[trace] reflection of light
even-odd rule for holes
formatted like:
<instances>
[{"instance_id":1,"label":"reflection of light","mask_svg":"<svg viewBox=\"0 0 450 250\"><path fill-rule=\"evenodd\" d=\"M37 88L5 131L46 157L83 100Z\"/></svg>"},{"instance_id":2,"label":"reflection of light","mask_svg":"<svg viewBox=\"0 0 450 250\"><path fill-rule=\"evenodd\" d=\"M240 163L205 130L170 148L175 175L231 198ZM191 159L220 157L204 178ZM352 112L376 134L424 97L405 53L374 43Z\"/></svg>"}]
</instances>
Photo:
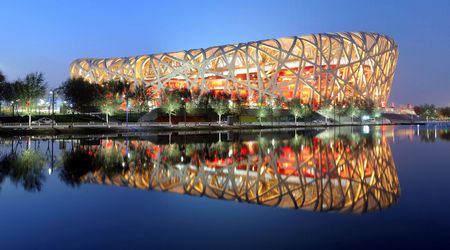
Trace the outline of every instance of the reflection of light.
<instances>
[{"instance_id":1,"label":"reflection of light","mask_svg":"<svg viewBox=\"0 0 450 250\"><path fill-rule=\"evenodd\" d=\"M363 134L369 134L370 132L370 127L368 125L364 125L362 130Z\"/></svg>"},{"instance_id":2,"label":"reflection of light","mask_svg":"<svg viewBox=\"0 0 450 250\"><path fill-rule=\"evenodd\" d=\"M180 160L181 160L182 163L184 161L184 157L182 155Z\"/></svg>"},{"instance_id":3,"label":"reflection of light","mask_svg":"<svg viewBox=\"0 0 450 250\"><path fill-rule=\"evenodd\" d=\"M230 158L232 156L233 152L232 148L231 150L230 148L228 155Z\"/></svg>"},{"instance_id":4,"label":"reflection of light","mask_svg":"<svg viewBox=\"0 0 450 250\"><path fill-rule=\"evenodd\" d=\"M122 162L122 167L125 167L125 162Z\"/></svg>"},{"instance_id":5,"label":"reflection of light","mask_svg":"<svg viewBox=\"0 0 450 250\"><path fill-rule=\"evenodd\" d=\"M50 167L48 170L48 174L51 175L52 173L52 169Z\"/></svg>"}]
</instances>

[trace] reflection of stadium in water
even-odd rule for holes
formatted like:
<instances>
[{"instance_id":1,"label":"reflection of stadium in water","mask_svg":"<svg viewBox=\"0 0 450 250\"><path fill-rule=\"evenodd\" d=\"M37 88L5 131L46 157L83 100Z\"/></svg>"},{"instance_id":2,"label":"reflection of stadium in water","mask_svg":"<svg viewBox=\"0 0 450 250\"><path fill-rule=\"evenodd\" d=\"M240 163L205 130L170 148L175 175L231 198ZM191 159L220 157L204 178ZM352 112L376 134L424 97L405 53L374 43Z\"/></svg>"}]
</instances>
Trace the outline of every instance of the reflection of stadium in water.
<instances>
[{"instance_id":1,"label":"reflection of stadium in water","mask_svg":"<svg viewBox=\"0 0 450 250\"><path fill-rule=\"evenodd\" d=\"M356 135L344 136L323 133L313 137L301 135L295 136L291 139L279 140L256 137L252 140L240 142L227 142L180 144L157 144L144 140L101 140L99 145L77 145L73 151L65 156L65 166L61 173L62 178L69 183L90 183L122 186L173 192L177 193L272 206L320 211L333 211L357 213L378 210L388 207L397 201L400 195L400 186L390 148L384 136L377 137Z\"/></svg>"}]
</instances>

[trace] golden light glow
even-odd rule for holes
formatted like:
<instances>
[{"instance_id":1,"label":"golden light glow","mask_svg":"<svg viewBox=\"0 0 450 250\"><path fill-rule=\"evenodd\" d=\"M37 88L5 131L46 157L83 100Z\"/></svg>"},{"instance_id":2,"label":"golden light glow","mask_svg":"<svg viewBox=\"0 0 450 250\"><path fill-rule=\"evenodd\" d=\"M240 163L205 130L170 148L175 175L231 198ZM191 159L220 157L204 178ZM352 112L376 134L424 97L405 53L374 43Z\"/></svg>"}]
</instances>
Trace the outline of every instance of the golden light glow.
<instances>
[{"instance_id":1,"label":"golden light glow","mask_svg":"<svg viewBox=\"0 0 450 250\"><path fill-rule=\"evenodd\" d=\"M389 145L386 141L363 137L350 142L348 138L325 139L297 136L290 140L272 141L262 138L252 141L227 143L223 142L199 144L154 144L148 141L134 140L127 142L116 141L111 147L111 141L103 140L99 146L81 146L75 150L88 152L98 158L106 155L111 159L111 153L106 154L102 151L116 152L119 156L112 158L122 162L120 155L123 159L128 158L128 167L111 172L111 166L105 165L97 166L80 177L81 182L131 187L148 190L166 191L197 196L288 208L298 208L317 211L333 211L359 213L383 209L395 203L400 195L400 185Z\"/></svg>"},{"instance_id":2,"label":"golden light glow","mask_svg":"<svg viewBox=\"0 0 450 250\"><path fill-rule=\"evenodd\" d=\"M291 37L212 47L205 49L195 49L179 52L148 55L124 58L98 59L78 59L71 64L70 71L72 78L81 77L91 82L99 83L116 79L127 81L131 83L148 86L155 90L155 96L159 96L163 89L192 88L199 89L203 92L218 90L233 93L245 92L249 102L263 102L279 96L289 99L296 97L301 99L303 103L309 103L314 106L319 106L326 101L333 103L342 103L357 99L370 99L376 104L387 103L394 75L398 54L397 44L390 38L381 34L362 32L351 33L330 33Z\"/></svg>"}]
</instances>

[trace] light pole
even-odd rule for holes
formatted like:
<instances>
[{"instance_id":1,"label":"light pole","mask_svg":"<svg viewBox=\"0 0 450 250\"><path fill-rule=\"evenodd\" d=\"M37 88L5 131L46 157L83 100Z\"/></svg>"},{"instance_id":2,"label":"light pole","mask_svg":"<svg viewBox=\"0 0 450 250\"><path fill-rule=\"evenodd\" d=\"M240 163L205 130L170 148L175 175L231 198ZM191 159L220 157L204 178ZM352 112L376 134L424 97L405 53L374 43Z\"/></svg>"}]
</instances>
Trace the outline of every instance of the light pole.
<instances>
[{"instance_id":1,"label":"light pole","mask_svg":"<svg viewBox=\"0 0 450 250\"><path fill-rule=\"evenodd\" d=\"M73 105L74 104L70 103L70 106L72 114L71 118L72 122L71 126L73 129L74 123L74 112Z\"/></svg>"},{"instance_id":2,"label":"light pole","mask_svg":"<svg viewBox=\"0 0 450 250\"><path fill-rule=\"evenodd\" d=\"M12 113L12 117L14 117L14 101L11 101Z\"/></svg>"},{"instance_id":3,"label":"light pole","mask_svg":"<svg viewBox=\"0 0 450 250\"><path fill-rule=\"evenodd\" d=\"M54 116L54 112L55 96L55 90L51 91L50 90L50 94L52 95L52 101L51 105L52 111L52 128L54 128L55 123Z\"/></svg>"},{"instance_id":4,"label":"light pole","mask_svg":"<svg viewBox=\"0 0 450 250\"><path fill-rule=\"evenodd\" d=\"M183 109L184 123L185 128L186 126L186 104L184 100L184 97L181 98L183 105Z\"/></svg>"},{"instance_id":5,"label":"light pole","mask_svg":"<svg viewBox=\"0 0 450 250\"><path fill-rule=\"evenodd\" d=\"M126 100L126 126L128 129L128 123L129 119L128 112L129 111L128 108L128 104L129 106L128 101L129 103L128 97L128 93L127 95L123 95L123 96Z\"/></svg>"}]
</instances>

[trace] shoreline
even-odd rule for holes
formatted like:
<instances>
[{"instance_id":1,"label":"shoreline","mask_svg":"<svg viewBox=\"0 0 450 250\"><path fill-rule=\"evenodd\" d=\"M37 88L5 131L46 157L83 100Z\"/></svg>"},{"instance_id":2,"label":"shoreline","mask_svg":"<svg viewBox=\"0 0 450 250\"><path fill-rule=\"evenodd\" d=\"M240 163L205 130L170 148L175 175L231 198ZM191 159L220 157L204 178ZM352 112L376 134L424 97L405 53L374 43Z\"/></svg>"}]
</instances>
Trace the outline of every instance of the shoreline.
<instances>
[{"instance_id":1,"label":"shoreline","mask_svg":"<svg viewBox=\"0 0 450 250\"><path fill-rule=\"evenodd\" d=\"M71 127L68 125L58 125L53 128L49 125L33 126L30 128L27 126L8 126L0 127L0 136L34 135L53 135L88 134L120 133L135 132L167 132L190 131L232 131L241 130L264 129L311 129L339 127L347 127L351 126L355 127L368 126L391 125L419 125L434 124L439 125L443 124L450 125L450 122L424 122L400 122L385 124L380 123L362 124L297 124L251 124L235 125L203 124L198 125L192 124L187 125L181 124L174 125L164 124L138 125L134 124L129 126L117 125L82 125Z\"/></svg>"}]
</instances>

